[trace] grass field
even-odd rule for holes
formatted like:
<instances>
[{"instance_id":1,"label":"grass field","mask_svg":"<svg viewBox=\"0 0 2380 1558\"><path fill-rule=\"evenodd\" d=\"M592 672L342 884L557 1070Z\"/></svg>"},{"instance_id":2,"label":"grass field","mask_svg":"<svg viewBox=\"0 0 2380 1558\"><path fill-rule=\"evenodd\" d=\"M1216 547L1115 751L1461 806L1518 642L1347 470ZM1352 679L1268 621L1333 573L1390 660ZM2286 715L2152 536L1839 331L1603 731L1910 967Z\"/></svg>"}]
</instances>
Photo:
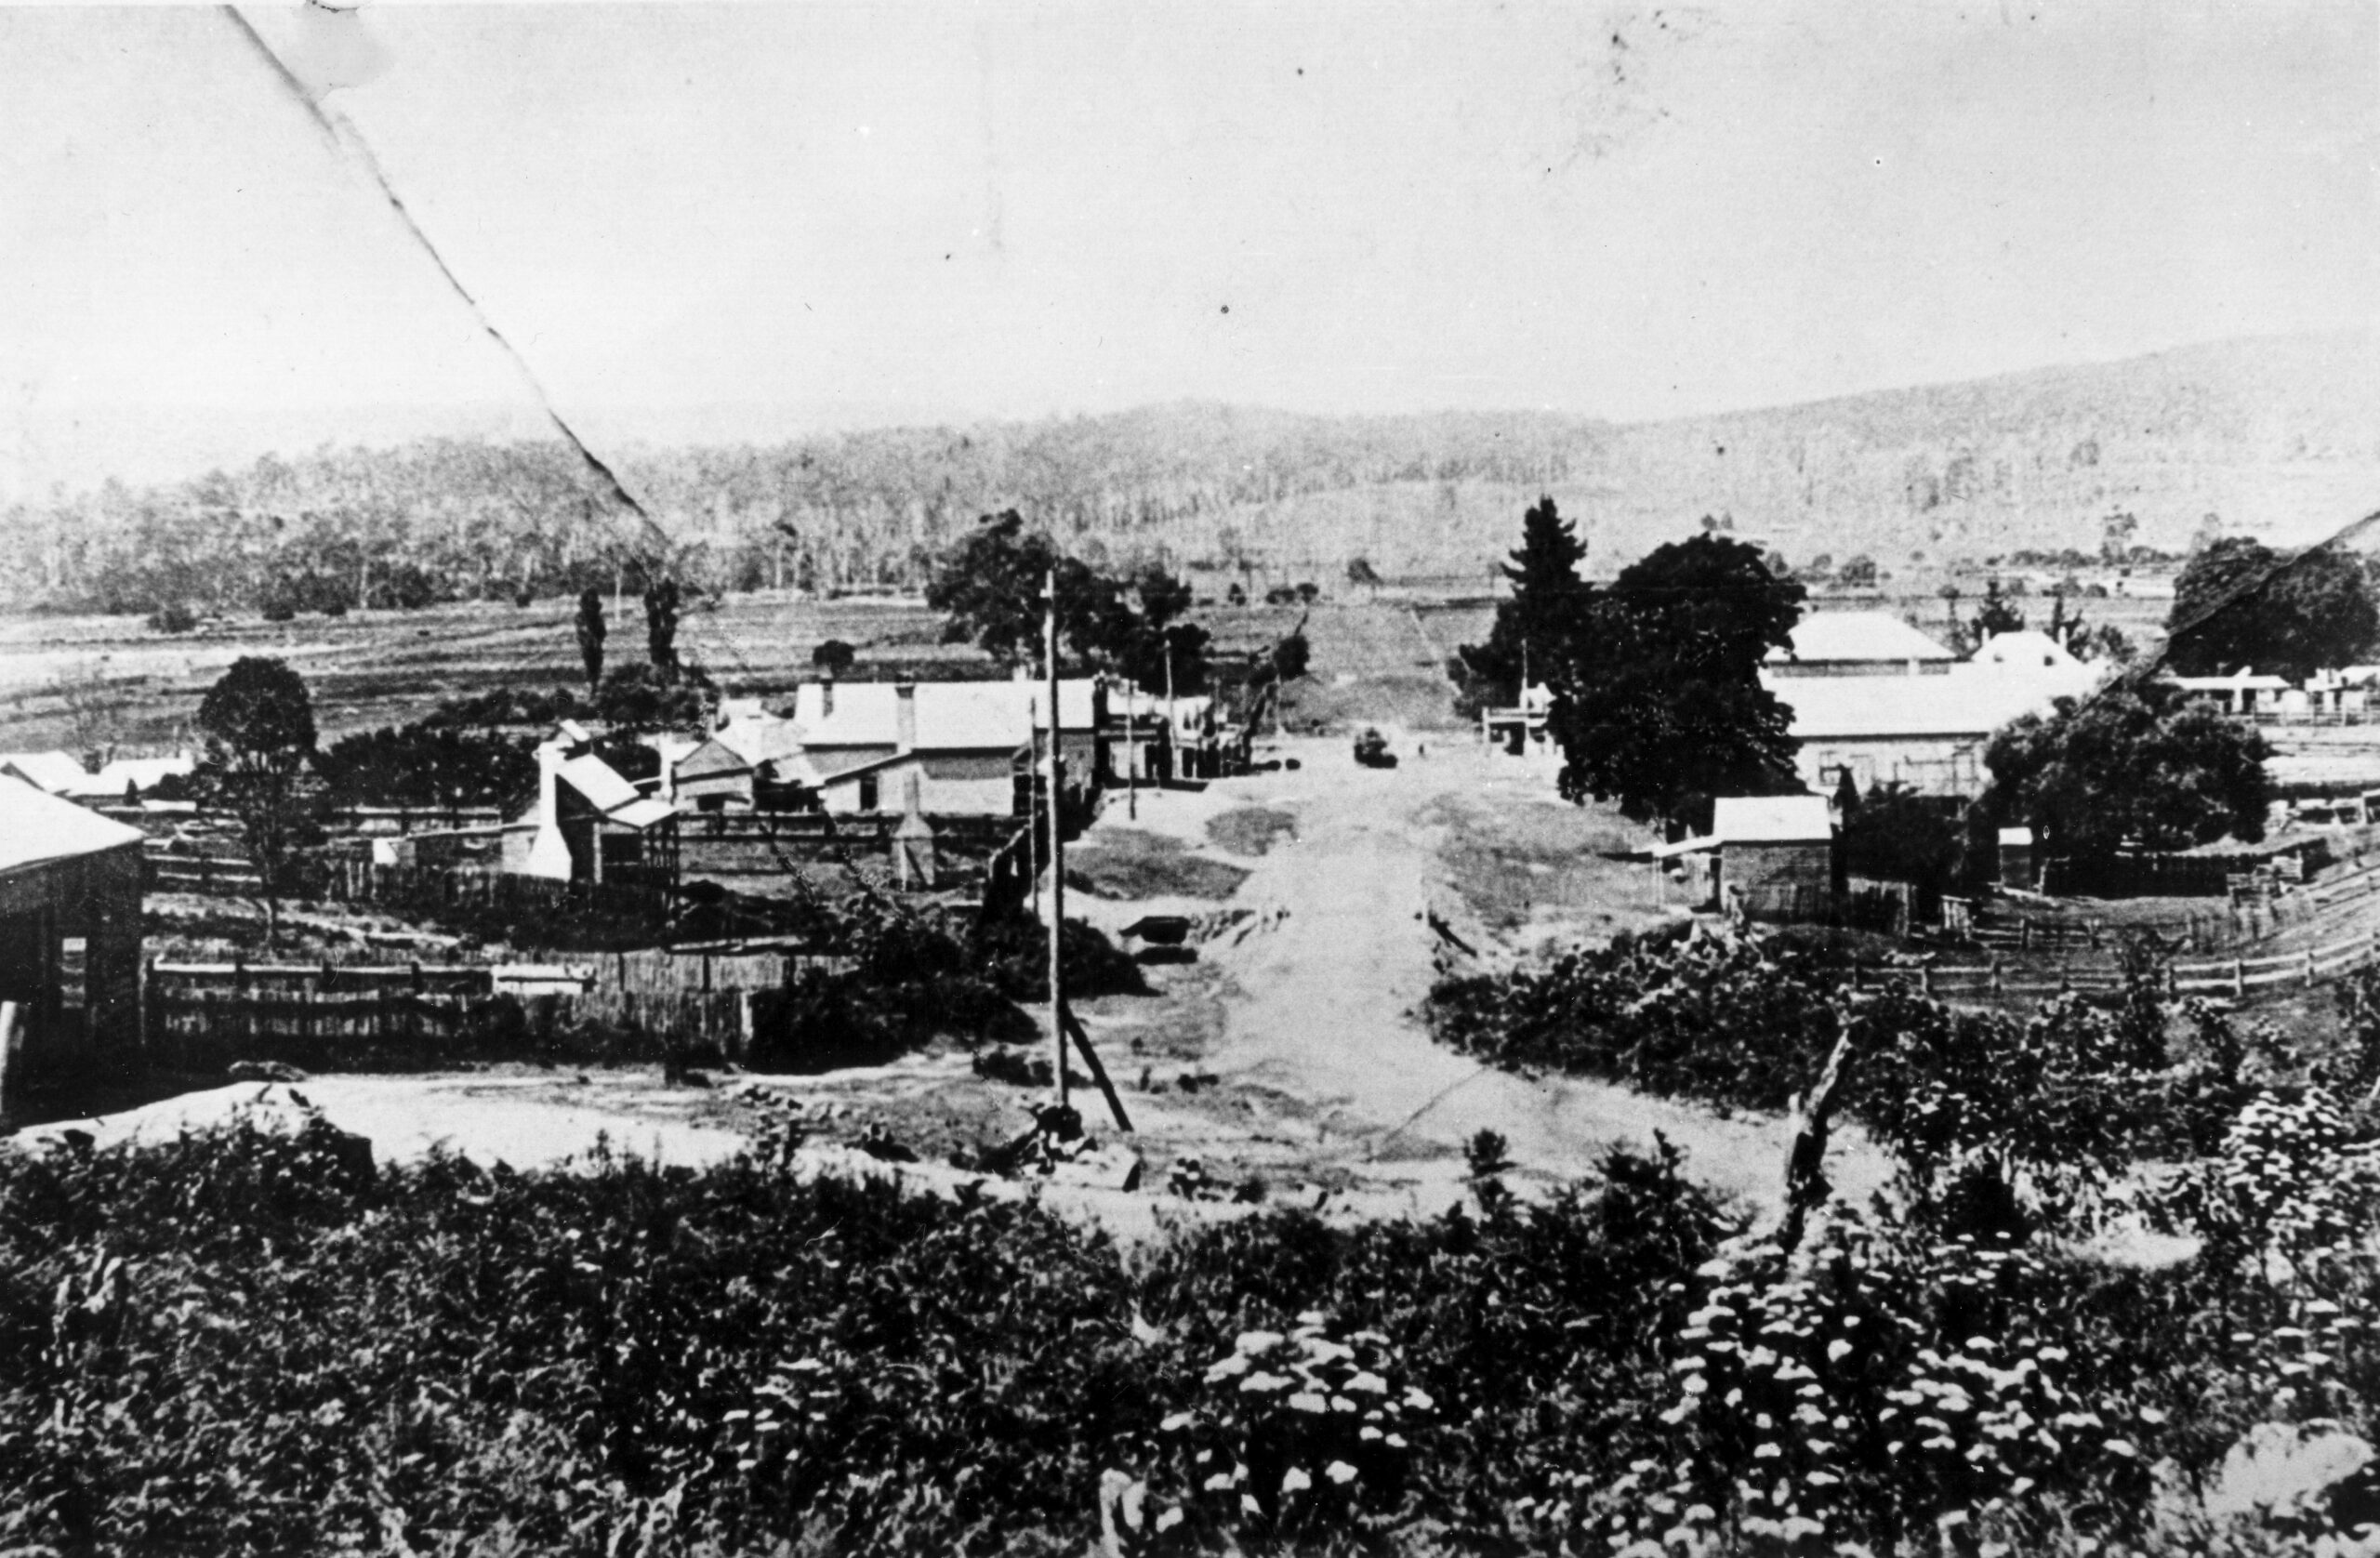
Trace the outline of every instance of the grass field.
<instances>
[{"instance_id":1,"label":"grass field","mask_svg":"<svg viewBox=\"0 0 2380 1558\"><path fill-rule=\"evenodd\" d=\"M324 738L416 718L443 700L503 688L546 689L584 684L570 601L556 598L522 607L491 601L270 624L255 617L215 621L188 635L161 635L135 617L36 617L0 622L0 750L72 745L78 724L64 695L71 686L84 706L101 704L113 741L134 749L179 744L204 691L235 657L258 654L287 658L310 681ZM1312 655L1308 676L1291 688L1282 717L1289 729L1339 735L1368 724L1449 735L1461 730L1443 667L1459 646L1486 637L1494 611L1475 595L1457 598L1447 591L1393 590L1321 600L1313 608L1215 606L1196 611L1223 652L1263 651L1304 617ZM680 653L706 667L733 695L778 695L810 676L812 651L830 638L852 643L859 653L852 678L996 676L999 668L971 646L943 644L940 618L914 599L820 600L768 591L731 597L686 613L680 630ZM641 608L632 597L610 608L609 664L641 660L645 651ZM2087 618L2116 622L2137 640L2154 638L2160 602L2086 601ZM1875 609L1912 613L1940 633L1943 601L1917 597L1818 601L1818 609ZM2042 618L2045 602L2020 602Z\"/></svg>"}]
</instances>

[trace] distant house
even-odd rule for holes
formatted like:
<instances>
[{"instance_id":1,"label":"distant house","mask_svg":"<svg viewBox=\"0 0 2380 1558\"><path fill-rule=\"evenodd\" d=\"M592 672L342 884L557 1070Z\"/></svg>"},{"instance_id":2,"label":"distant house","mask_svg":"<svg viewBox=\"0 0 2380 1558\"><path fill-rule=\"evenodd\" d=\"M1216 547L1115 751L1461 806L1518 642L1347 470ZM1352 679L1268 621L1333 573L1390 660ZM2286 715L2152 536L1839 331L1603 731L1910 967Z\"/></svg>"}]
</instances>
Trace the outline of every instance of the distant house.
<instances>
[{"instance_id":1,"label":"distant house","mask_svg":"<svg viewBox=\"0 0 2380 1558\"><path fill-rule=\"evenodd\" d=\"M1543 683L1533 683L1523 690L1517 706L1483 708L1480 719L1483 741L1489 748L1518 756L1542 747L1547 736L1550 713L1554 699L1551 690Z\"/></svg>"},{"instance_id":2,"label":"distant house","mask_svg":"<svg viewBox=\"0 0 2380 1558\"><path fill-rule=\"evenodd\" d=\"M146 792L165 778L186 776L195 771L195 759L188 754L112 759L92 773L77 759L63 751L53 751L0 755L0 774L17 777L47 793L76 800L109 803L124 800L130 786Z\"/></svg>"},{"instance_id":3,"label":"distant house","mask_svg":"<svg viewBox=\"0 0 2380 1558\"><path fill-rule=\"evenodd\" d=\"M1783 678L1912 676L1947 674L1958 655L1898 617L1881 612L1818 612L1803 616L1792 631L1787 646L1770 650L1765 659L1764 675Z\"/></svg>"},{"instance_id":4,"label":"distant house","mask_svg":"<svg viewBox=\"0 0 2380 1558\"><path fill-rule=\"evenodd\" d=\"M751 809L754 802L755 764L716 735L689 745L685 750L673 755L663 766L661 797L699 812Z\"/></svg>"},{"instance_id":5,"label":"distant house","mask_svg":"<svg viewBox=\"0 0 2380 1558\"><path fill-rule=\"evenodd\" d=\"M799 751L776 764L778 771L815 791L824 809L840 813L900 811L910 773L918 776L921 809L928 816L1009 815L1017 812L1018 772L1027 753L1040 751L1046 739L1046 685L1032 680L806 684L798 691L792 717ZM1105 772L1106 689L1094 680L1062 682L1060 740L1070 774L1087 778Z\"/></svg>"},{"instance_id":6,"label":"distant house","mask_svg":"<svg viewBox=\"0 0 2380 1558\"><path fill-rule=\"evenodd\" d=\"M2281 710L2284 697L2294 690L2290 682L2276 675L2256 673L2252 667L2243 667L2228 676L2175 677L2173 681L2190 700L2206 703L2227 714L2241 716Z\"/></svg>"},{"instance_id":7,"label":"distant house","mask_svg":"<svg viewBox=\"0 0 2380 1558\"><path fill-rule=\"evenodd\" d=\"M1107 694L1106 759L1113 783L1133 778L1144 784L1170 778L1207 779L1221 774L1223 742L1214 699L1205 694L1178 695L1172 700L1119 684Z\"/></svg>"},{"instance_id":8,"label":"distant house","mask_svg":"<svg viewBox=\"0 0 2380 1558\"><path fill-rule=\"evenodd\" d=\"M674 885L678 875L677 808L669 801L648 797L594 752L592 736L575 722L564 721L551 738L538 747L539 794L529 818L526 851L507 869L558 880L629 882L649 885Z\"/></svg>"},{"instance_id":9,"label":"distant house","mask_svg":"<svg viewBox=\"0 0 2380 1558\"><path fill-rule=\"evenodd\" d=\"M142 833L57 798L13 775L0 775L0 1116L30 1084L127 1072L139 1064L139 972L141 948Z\"/></svg>"},{"instance_id":10,"label":"distant house","mask_svg":"<svg viewBox=\"0 0 2380 1558\"><path fill-rule=\"evenodd\" d=\"M73 796L87 792L94 779L79 760L62 750L0 755L0 775L10 776L53 796Z\"/></svg>"},{"instance_id":11,"label":"distant house","mask_svg":"<svg viewBox=\"0 0 2380 1558\"><path fill-rule=\"evenodd\" d=\"M1791 708L1797 775L1814 790L1832 790L1846 772L1860 789L1895 781L1939 796L1973 798L1989 780L1981 758L1994 733L2020 716L2048 712L2059 697L2085 695L2096 683L2100 673L2041 632L2017 632L1988 638L1972 658L1929 672L1851 676L1778 676L1774 665L1763 672L1764 685Z\"/></svg>"}]
</instances>

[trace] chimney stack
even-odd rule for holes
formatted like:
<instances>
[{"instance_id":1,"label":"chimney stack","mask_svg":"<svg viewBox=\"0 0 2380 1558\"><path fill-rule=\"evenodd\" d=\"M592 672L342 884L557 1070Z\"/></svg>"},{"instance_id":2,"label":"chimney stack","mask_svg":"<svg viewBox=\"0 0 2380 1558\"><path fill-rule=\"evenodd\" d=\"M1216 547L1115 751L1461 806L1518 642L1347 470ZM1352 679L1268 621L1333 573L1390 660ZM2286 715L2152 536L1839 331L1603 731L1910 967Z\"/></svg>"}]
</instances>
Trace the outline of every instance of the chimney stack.
<instances>
[{"instance_id":1,"label":"chimney stack","mask_svg":"<svg viewBox=\"0 0 2380 1558\"><path fill-rule=\"evenodd\" d=\"M904 681L896 685L896 752L906 756L915 750L917 741L916 686L914 682Z\"/></svg>"}]
</instances>

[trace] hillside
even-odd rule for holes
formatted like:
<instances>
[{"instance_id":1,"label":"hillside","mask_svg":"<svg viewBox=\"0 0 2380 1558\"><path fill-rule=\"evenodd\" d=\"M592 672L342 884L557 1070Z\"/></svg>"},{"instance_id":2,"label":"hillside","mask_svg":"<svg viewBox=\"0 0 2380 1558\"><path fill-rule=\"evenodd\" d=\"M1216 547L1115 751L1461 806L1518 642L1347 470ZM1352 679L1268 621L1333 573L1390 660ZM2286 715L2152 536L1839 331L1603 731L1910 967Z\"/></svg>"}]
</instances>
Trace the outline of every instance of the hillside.
<instances>
[{"instance_id":1,"label":"hillside","mask_svg":"<svg viewBox=\"0 0 2380 1558\"><path fill-rule=\"evenodd\" d=\"M1521 508L1545 491L1583 524L1595 566L1608 568L1718 512L1802 563L1819 554L1937 561L2030 548L2096 549L2108 516L2135 515L2134 542L2179 550L2211 512L2226 530L2302 542L2380 506L2380 344L2370 334L2240 339L2128 360L1677 421L1622 426L1545 412L1334 417L1183 403L1042 423L877 430L734 445L628 449L618 462L669 535L669 567L720 588L781 584L826 588L915 585L930 554L987 510L1018 506L1083 552L1249 571L1255 579L1334 578L1358 555L1386 574L1483 576L1514 536ZM657 550L653 533L602 508L560 445L426 438L390 448L330 447L147 490L119 484L0 512L0 536L22 561L4 588L16 606L144 612L168 601L249 610L269 601L392 603L577 588Z\"/></svg>"}]
</instances>

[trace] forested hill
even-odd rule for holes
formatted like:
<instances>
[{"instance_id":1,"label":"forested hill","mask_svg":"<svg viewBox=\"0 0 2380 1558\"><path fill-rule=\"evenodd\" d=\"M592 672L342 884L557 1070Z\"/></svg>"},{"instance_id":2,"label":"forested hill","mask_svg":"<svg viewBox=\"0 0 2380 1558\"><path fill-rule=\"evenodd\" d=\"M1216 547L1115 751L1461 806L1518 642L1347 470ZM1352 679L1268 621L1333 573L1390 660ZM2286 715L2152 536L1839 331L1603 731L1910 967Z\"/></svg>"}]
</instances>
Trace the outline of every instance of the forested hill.
<instances>
[{"instance_id":1,"label":"forested hill","mask_svg":"<svg viewBox=\"0 0 2380 1558\"><path fill-rule=\"evenodd\" d=\"M1335 418L1187 403L1040 423L869 431L757 445L629 450L618 462L666 533L672 569L711 587L867 588L918 583L921 559L984 512L1016 506L1091 556L1162 555L1178 565L1250 563L1266 574L1334 579L1359 555L1386 574L1480 574L1512 543L1523 507L1546 491L1583 522L1595 567L1607 568L1687 529L1704 512L1731 514L1739 534L1766 535L1796 562L1820 553L1940 559L2035 547L2094 548L2111 512L2137 516L2136 542L2177 548L2212 511L2227 529L2300 540L2380 506L2380 358L2372 336L2232 341L2133 360L1718 416L1626 427L1542 412ZM657 550L649 530L604 508L561 445L428 439L385 449L325 448L145 490L117 484L0 513L16 567L1 588L13 606L146 611L161 606L300 609L574 588Z\"/></svg>"}]
</instances>

